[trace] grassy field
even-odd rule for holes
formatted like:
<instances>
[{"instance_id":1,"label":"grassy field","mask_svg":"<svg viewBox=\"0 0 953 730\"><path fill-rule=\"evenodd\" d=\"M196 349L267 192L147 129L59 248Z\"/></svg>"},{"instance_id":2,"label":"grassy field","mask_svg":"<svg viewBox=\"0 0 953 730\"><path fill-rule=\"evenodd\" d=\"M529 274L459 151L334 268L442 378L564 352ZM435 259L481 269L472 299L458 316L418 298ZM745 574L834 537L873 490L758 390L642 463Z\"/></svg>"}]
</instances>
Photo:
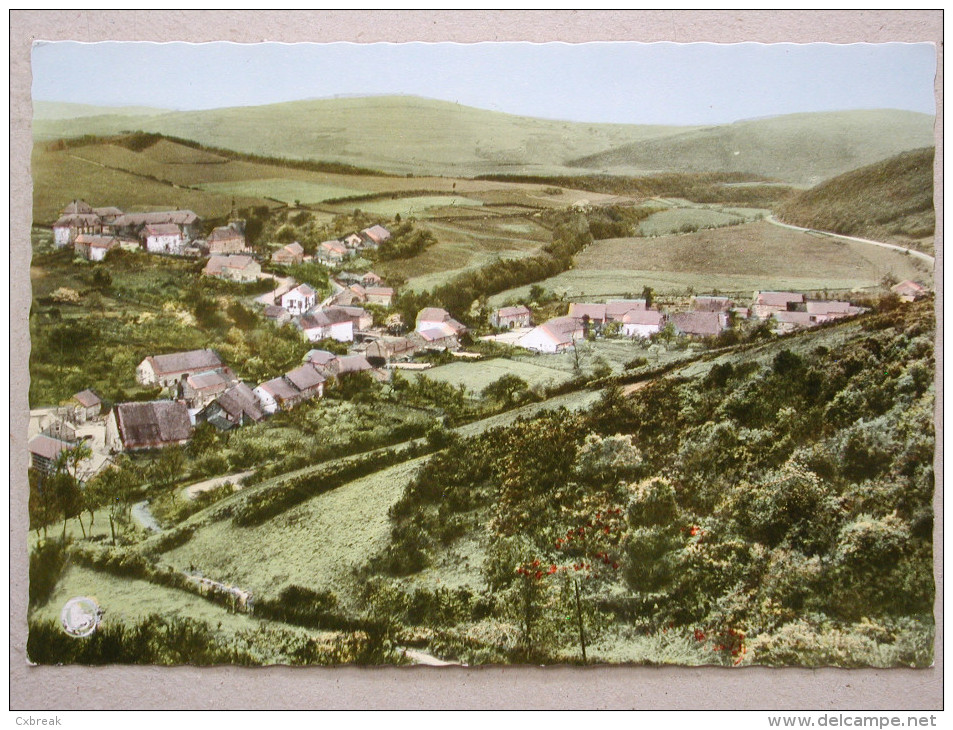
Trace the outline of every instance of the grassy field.
<instances>
[{"instance_id":1,"label":"grassy field","mask_svg":"<svg viewBox=\"0 0 953 730\"><path fill-rule=\"evenodd\" d=\"M688 226L697 229L721 227L740 223L743 219L737 216L717 210L698 208L675 208L656 212L640 223L639 232L646 237L674 234Z\"/></svg>"},{"instance_id":2,"label":"grassy field","mask_svg":"<svg viewBox=\"0 0 953 730\"><path fill-rule=\"evenodd\" d=\"M297 201L303 204L315 204L329 199L365 195L366 191L351 187L341 187L303 180L283 178L266 178L250 180L229 182L205 183L200 186L203 190L225 195L238 195L242 196L270 198L291 204Z\"/></svg>"},{"instance_id":3,"label":"grassy field","mask_svg":"<svg viewBox=\"0 0 953 730\"><path fill-rule=\"evenodd\" d=\"M476 199L457 196L422 196L418 197L399 198L390 200L382 200L364 201L356 204L363 210L372 214L385 216L391 220L397 215L407 218L412 217L426 217L431 214L439 213L442 209L458 207L463 208L483 206L482 201Z\"/></svg>"},{"instance_id":4,"label":"grassy field","mask_svg":"<svg viewBox=\"0 0 953 730\"><path fill-rule=\"evenodd\" d=\"M291 642L300 643L310 638L328 642L335 635L330 632L313 631L292 625L258 619L244 614L232 613L222 607L191 593L135 579L121 578L80 566L71 566L62 576L49 601L32 615L33 619L58 621L61 608L69 599L79 596L92 596L104 611L103 626L122 624L133 625L151 614L157 614L167 619L193 619L208 624L214 635L227 644L235 643L253 650L262 664L286 664L292 658L281 651Z\"/></svg>"},{"instance_id":5,"label":"grassy field","mask_svg":"<svg viewBox=\"0 0 953 730\"><path fill-rule=\"evenodd\" d=\"M96 206L114 205L124 210L187 208L206 218L227 216L232 207L232 197L209 192L175 187L133 173L103 167L95 162L77 158L63 151L52 152L37 146L32 157L33 193L33 213L35 222L50 224L57 219L62 208L71 200L80 198ZM235 197L235 206L269 205L268 201L257 198Z\"/></svg>"},{"instance_id":6,"label":"grassy field","mask_svg":"<svg viewBox=\"0 0 953 730\"><path fill-rule=\"evenodd\" d=\"M756 290L794 289L804 291L875 287L888 274L899 280L910 278L933 279L928 267L912 257L890 250L863 244L846 242L783 229L762 221L744 225L652 239L613 239L596 242L576 257L576 268L541 282L542 287L571 298L607 298L640 293L645 285L662 293L695 292L750 292ZM528 295L529 287L521 287L490 297L491 306Z\"/></svg>"},{"instance_id":7,"label":"grassy field","mask_svg":"<svg viewBox=\"0 0 953 730\"><path fill-rule=\"evenodd\" d=\"M475 362L457 362L423 371L406 371L407 379L413 379L422 375L434 380L450 383L455 386L463 385L476 397L485 387L505 375L517 375L532 386L546 387L559 384L572 378L571 373L567 369L551 367L548 360L541 359L537 362L514 360L500 358Z\"/></svg>"},{"instance_id":8,"label":"grassy field","mask_svg":"<svg viewBox=\"0 0 953 730\"><path fill-rule=\"evenodd\" d=\"M498 258L516 258L532 254L549 240L550 234L530 217L504 218L489 216L478 221L462 220L420 221L418 225L434 234L438 243L414 258L384 263L378 267L382 276L397 275L408 279L407 288L420 291L444 284L451 278L461 272L482 266Z\"/></svg>"},{"instance_id":9,"label":"grassy field","mask_svg":"<svg viewBox=\"0 0 953 730\"><path fill-rule=\"evenodd\" d=\"M181 569L193 564L210 577L235 584L259 594L274 596L288 584L297 584L317 590L325 589L346 594L351 571L387 544L389 529L387 511L401 494L405 485L425 457L421 457L368 476L316 497L256 527L237 528L229 521L213 523L199 528L189 542L165 555L164 559Z\"/></svg>"}]
</instances>

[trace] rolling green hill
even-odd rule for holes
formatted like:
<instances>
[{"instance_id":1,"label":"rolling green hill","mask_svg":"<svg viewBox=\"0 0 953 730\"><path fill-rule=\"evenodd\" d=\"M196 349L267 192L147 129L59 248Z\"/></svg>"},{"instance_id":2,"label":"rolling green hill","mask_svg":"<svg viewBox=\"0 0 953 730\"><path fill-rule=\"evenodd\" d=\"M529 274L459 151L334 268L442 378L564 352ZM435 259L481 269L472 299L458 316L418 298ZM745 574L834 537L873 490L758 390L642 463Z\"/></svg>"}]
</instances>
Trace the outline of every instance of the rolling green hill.
<instances>
[{"instance_id":1,"label":"rolling green hill","mask_svg":"<svg viewBox=\"0 0 953 730\"><path fill-rule=\"evenodd\" d=\"M864 110L823 113L795 114L691 130L663 137L636 142L573 160L570 164L579 168L623 174L636 174L654 171L717 172L744 172L758 174L802 185L815 185L826 179L906 150L934 145L933 116L898 110Z\"/></svg>"},{"instance_id":2,"label":"rolling green hill","mask_svg":"<svg viewBox=\"0 0 953 730\"><path fill-rule=\"evenodd\" d=\"M523 117L411 96L382 96L301 101L270 105L149 114L100 109L103 113L69 119L35 118L33 129L37 141L88 134L107 135L132 130L158 132L236 151L285 158L334 161L401 174L472 176L484 174L583 174L587 171L621 174L644 174L663 171L753 173L806 186L902 151L933 144L932 116L892 110L799 114L711 127L690 127L579 123Z\"/></svg>"},{"instance_id":3,"label":"rolling green hill","mask_svg":"<svg viewBox=\"0 0 953 730\"><path fill-rule=\"evenodd\" d=\"M934 150L929 147L902 153L877 163L846 173L792 197L779 206L777 213L781 220L795 225L889 242L916 243L921 240L931 251L935 220L933 200Z\"/></svg>"}]
</instances>

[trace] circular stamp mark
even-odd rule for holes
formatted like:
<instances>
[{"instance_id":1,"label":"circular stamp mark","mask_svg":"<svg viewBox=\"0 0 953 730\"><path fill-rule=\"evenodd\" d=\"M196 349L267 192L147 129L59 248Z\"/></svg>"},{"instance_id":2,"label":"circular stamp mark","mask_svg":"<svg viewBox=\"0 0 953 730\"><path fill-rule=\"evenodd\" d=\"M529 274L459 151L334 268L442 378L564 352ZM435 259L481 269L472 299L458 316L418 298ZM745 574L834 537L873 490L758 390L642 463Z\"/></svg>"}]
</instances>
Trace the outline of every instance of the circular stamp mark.
<instances>
[{"instance_id":1,"label":"circular stamp mark","mask_svg":"<svg viewBox=\"0 0 953 730\"><path fill-rule=\"evenodd\" d=\"M103 612L94 598L87 597L75 597L66 602L62 610L60 620L64 632L73 637L80 638L89 636L96 631L100 622Z\"/></svg>"}]
</instances>

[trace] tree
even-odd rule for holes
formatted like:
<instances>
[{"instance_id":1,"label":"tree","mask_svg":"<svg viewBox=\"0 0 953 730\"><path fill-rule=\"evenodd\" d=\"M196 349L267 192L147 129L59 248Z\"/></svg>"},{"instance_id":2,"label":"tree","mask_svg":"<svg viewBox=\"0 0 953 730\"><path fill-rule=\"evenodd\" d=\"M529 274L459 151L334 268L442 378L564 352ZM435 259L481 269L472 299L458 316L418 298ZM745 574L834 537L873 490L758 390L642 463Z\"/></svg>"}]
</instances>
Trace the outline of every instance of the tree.
<instances>
[{"instance_id":1,"label":"tree","mask_svg":"<svg viewBox=\"0 0 953 730\"><path fill-rule=\"evenodd\" d=\"M641 297L645 300L646 306L647 309L651 308L654 302L654 292L651 286L644 286Z\"/></svg>"},{"instance_id":2,"label":"tree","mask_svg":"<svg viewBox=\"0 0 953 730\"><path fill-rule=\"evenodd\" d=\"M528 383L523 379L513 374L506 374L484 388L482 392L483 397L497 401L507 408L525 400L531 395Z\"/></svg>"},{"instance_id":3,"label":"tree","mask_svg":"<svg viewBox=\"0 0 953 730\"><path fill-rule=\"evenodd\" d=\"M127 523L130 509L136 489L141 482L141 477L126 457L120 457L114 465L103 470L87 483L85 491L87 509L91 508L106 507L109 519L112 542L116 544L117 527Z\"/></svg>"}]
</instances>

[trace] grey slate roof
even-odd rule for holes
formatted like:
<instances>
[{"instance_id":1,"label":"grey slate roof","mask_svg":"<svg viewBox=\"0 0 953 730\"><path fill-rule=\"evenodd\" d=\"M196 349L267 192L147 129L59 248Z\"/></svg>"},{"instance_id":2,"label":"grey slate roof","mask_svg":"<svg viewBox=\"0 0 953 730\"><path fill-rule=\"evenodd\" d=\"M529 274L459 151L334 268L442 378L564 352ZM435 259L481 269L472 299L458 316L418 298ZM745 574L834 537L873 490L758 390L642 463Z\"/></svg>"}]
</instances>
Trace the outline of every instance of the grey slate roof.
<instances>
[{"instance_id":1,"label":"grey slate roof","mask_svg":"<svg viewBox=\"0 0 953 730\"><path fill-rule=\"evenodd\" d=\"M184 352L151 356L150 361L157 376L191 371L196 372L215 369L224 366L217 353L209 349Z\"/></svg>"},{"instance_id":2,"label":"grey slate roof","mask_svg":"<svg viewBox=\"0 0 953 730\"><path fill-rule=\"evenodd\" d=\"M116 419L120 436L126 448L148 447L174 443L188 439L191 435L191 423L186 405L175 401L154 401L142 403L125 403L116 405Z\"/></svg>"}]
</instances>

